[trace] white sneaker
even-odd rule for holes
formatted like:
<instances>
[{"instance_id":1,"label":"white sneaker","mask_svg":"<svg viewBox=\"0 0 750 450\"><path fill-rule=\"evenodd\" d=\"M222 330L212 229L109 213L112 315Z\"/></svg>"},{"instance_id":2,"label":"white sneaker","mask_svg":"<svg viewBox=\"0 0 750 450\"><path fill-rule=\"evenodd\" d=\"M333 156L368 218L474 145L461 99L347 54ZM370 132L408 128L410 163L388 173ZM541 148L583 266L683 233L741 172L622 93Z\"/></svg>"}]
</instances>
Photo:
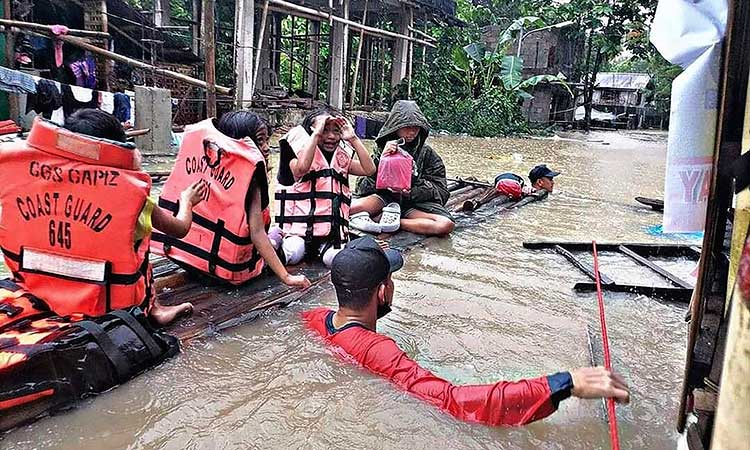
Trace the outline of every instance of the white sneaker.
<instances>
[{"instance_id":1,"label":"white sneaker","mask_svg":"<svg viewBox=\"0 0 750 450\"><path fill-rule=\"evenodd\" d=\"M383 233L395 233L400 227L401 211L400 206L397 202L392 202L383 208L379 224Z\"/></svg>"},{"instance_id":2,"label":"white sneaker","mask_svg":"<svg viewBox=\"0 0 750 450\"><path fill-rule=\"evenodd\" d=\"M380 234L382 231L380 224L372 220L367 212L365 211L350 216L349 221L350 227L364 232L375 234Z\"/></svg>"}]
</instances>

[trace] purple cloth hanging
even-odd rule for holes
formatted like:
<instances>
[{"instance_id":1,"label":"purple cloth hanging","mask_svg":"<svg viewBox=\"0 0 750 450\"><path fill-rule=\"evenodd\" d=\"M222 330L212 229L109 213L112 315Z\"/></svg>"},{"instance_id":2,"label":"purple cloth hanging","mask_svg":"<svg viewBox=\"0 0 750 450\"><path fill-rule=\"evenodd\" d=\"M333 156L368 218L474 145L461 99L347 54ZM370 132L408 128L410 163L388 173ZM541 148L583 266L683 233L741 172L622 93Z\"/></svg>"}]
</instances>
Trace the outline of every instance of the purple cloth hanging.
<instances>
[{"instance_id":1,"label":"purple cloth hanging","mask_svg":"<svg viewBox=\"0 0 750 450\"><path fill-rule=\"evenodd\" d=\"M355 131L356 134L359 138L364 139L366 135L366 125L367 121L366 118L359 116L355 116L355 121L354 125Z\"/></svg>"}]
</instances>

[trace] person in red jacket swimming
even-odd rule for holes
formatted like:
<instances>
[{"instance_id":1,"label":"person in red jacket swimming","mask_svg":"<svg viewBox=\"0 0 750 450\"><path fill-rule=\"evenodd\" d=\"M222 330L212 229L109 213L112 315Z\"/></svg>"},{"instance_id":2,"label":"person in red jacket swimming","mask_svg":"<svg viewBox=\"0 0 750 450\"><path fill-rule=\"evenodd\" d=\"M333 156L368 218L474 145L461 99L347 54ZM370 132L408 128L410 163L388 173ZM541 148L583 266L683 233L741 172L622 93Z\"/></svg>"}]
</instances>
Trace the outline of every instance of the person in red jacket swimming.
<instances>
[{"instance_id":1,"label":"person in red jacket swimming","mask_svg":"<svg viewBox=\"0 0 750 450\"><path fill-rule=\"evenodd\" d=\"M422 368L399 348L393 339L376 332L376 321L390 310L394 289L391 274L404 264L400 253L392 249L382 249L371 236L350 241L332 260L331 275L339 306L337 311L320 308L303 313L303 320L309 328L324 338L326 342L342 350L370 371L387 378L399 387L462 420L496 426L500 425L513 426L524 425L544 418L556 411L560 402L570 396L591 399L613 396L620 403L630 402L628 386L621 376L600 367L588 367L531 379L482 385L455 385Z\"/></svg>"}]
</instances>

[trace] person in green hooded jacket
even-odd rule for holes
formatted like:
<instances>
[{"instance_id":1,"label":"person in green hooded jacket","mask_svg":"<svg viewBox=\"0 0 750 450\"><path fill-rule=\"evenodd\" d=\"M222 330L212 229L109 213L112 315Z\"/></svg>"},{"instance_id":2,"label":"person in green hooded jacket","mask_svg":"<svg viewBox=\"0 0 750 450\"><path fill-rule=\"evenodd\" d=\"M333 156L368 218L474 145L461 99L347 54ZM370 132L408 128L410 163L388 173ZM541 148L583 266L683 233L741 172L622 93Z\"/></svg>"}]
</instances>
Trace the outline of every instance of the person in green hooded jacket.
<instances>
[{"instance_id":1,"label":"person in green hooded jacket","mask_svg":"<svg viewBox=\"0 0 750 450\"><path fill-rule=\"evenodd\" d=\"M446 172L442 159L426 142L430 130L430 126L417 104L413 101L399 100L394 104L390 114L375 140L377 147L373 156L374 163L378 167L381 156L401 150L407 151L413 158L411 189L407 192L396 192L376 189L376 175L360 178L355 192L356 198L352 201L350 213L350 226L371 233L394 232L400 228L415 233L427 235L447 235L454 230L454 219L445 206L450 194L447 187Z\"/></svg>"}]
</instances>

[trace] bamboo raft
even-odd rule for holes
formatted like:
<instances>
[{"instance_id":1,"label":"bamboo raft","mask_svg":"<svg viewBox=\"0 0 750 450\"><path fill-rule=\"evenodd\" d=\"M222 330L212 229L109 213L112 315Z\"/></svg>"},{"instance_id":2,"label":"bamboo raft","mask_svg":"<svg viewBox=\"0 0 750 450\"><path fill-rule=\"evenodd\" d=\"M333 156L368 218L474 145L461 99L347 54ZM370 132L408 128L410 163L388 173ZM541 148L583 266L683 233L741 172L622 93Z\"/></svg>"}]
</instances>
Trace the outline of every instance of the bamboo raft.
<instances>
[{"instance_id":1,"label":"bamboo raft","mask_svg":"<svg viewBox=\"0 0 750 450\"><path fill-rule=\"evenodd\" d=\"M701 249L693 245L670 244L614 243L597 243L597 250L602 251L616 252L628 258L639 265L658 275L672 286L659 286L617 283L600 270L599 273L602 289L612 292L629 292L684 303L689 303L694 286L655 262L651 261L648 257L664 257L669 258L686 257L697 261L700 257ZM591 266L574 255L572 251L587 252L593 248L591 242L562 242L543 241L539 242L524 242L523 247L530 249L551 249L565 258L593 281L596 277L594 270ZM574 285L573 289L577 292L596 292L596 286L595 282L579 282Z\"/></svg>"},{"instance_id":2,"label":"bamboo raft","mask_svg":"<svg viewBox=\"0 0 750 450\"><path fill-rule=\"evenodd\" d=\"M220 330L251 320L269 309L283 307L295 301L330 294L329 270L320 263L306 263L289 268L291 273L304 274L313 285L304 291L284 285L272 274L265 274L241 286L229 286L222 284L207 286L190 279L184 271L164 257L153 257L155 286L161 302L168 305L189 301L195 306L191 317L179 319L165 329L185 342L198 337L210 335ZM546 198L546 192L517 200L512 200L504 196L486 195L492 190L491 185L471 180L454 180L449 183L451 194L447 207L456 213L456 229L464 228L493 216L498 213L520 207ZM406 232L399 232L392 235L381 235L382 239L387 240L392 247L404 251L426 241L429 237ZM469 210L464 209L465 202L475 202L476 208Z\"/></svg>"}]
</instances>

